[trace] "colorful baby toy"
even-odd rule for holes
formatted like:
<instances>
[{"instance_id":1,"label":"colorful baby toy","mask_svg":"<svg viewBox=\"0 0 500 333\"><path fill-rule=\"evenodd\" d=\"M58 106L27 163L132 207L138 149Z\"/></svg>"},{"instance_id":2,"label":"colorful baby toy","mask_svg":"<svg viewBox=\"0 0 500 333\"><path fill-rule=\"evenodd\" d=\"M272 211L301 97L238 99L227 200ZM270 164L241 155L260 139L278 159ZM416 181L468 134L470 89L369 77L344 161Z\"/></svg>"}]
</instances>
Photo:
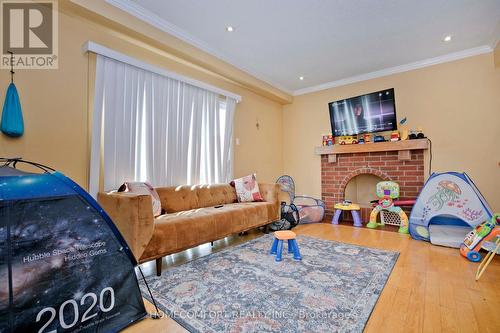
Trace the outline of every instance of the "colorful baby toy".
<instances>
[{"instance_id":1,"label":"colorful baby toy","mask_svg":"<svg viewBox=\"0 0 500 333\"><path fill-rule=\"evenodd\" d=\"M380 211L388 211L393 213L398 214L401 222L400 227L398 231L401 233L408 233L408 218L405 212L400 207L394 206L393 200L399 198L399 186L396 182L388 181L378 182L376 188L376 193L379 198L378 204L372 211L370 215L370 220L366 227L371 228L376 228L380 225L385 224L382 222L377 224L377 217Z\"/></svg>"},{"instance_id":2,"label":"colorful baby toy","mask_svg":"<svg viewBox=\"0 0 500 333\"><path fill-rule=\"evenodd\" d=\"M500 236L500 214L495 214L491 219L486 221L475 227L472 231L468 233L463 242L460 248L461 255L474 262L477 262L481 260L481 256L479 252L484 242L490 241Z\"/></svg>"},{"instance_id":3,"label":"colorful baby toy","mask_svg":"<svg viewBox=\"0 0 500 333\"><path fill-rule=\"evenodd\" d=\"M354 204L349 200L345 200L341 203L339 203L335 204L334 209L335 207L335 213L332 219L332 224L339 224L340 215L341 215L343 211L350 211L353 219L354 225L356 227L362 227L362 222L360 216L358 212L360 210L360 206L358 204Z\"/></svg>"}]
</instances>

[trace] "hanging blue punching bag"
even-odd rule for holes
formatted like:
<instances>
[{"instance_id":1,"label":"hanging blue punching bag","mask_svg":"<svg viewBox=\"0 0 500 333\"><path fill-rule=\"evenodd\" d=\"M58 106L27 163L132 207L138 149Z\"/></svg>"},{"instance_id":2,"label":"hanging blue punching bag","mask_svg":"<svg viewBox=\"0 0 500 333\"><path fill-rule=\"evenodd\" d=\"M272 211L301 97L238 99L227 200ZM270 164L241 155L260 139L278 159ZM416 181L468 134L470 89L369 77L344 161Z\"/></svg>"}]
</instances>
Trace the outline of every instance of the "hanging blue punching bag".
<instances>
[{"instance_id":1,"label":"hanging blue punching bag","mask_svg":"<svg viewBox=\"0 0 500 333\"><path fill-rule=\"evenodd\" d=\"M8 87L3 107L2 116L0 126L0 130L5 134L12 137L19 137L23 135L24 131L24 126L21 106L18 93L16 87L12 81Z\"/></svg>"}]
</instances>

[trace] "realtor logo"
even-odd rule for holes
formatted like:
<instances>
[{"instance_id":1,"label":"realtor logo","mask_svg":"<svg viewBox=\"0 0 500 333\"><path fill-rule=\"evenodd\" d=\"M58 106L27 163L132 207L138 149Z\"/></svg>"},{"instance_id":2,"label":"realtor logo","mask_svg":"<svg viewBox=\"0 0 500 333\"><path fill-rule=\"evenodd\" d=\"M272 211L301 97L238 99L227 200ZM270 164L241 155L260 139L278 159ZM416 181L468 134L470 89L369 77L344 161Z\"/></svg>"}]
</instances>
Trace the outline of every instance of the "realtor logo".
<instances>
[{"instance_id":1,"label":"realtor logo","mask_svg":"<svg viewBox=\"0 0 500 333\"><path fill-rule=\"evenodd\" d=\"M11 62L9 51L14 53L13 64L16 69L58 69L58 13L56 0L41 0L37 1L25 0L1 0L1 16L2 22L1 27L1 61L0 68L10 68Z\"/></svg>"}]
</instances>

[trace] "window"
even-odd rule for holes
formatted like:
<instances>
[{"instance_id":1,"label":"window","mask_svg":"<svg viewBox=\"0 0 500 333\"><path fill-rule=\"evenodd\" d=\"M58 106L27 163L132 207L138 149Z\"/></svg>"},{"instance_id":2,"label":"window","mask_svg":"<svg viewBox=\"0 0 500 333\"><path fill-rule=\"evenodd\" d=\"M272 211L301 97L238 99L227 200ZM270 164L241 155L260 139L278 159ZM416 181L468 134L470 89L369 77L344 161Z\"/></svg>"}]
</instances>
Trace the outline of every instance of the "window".
<instances>
[{"instance_id":1,"label":"window","mask_svg":"<svg viewBox=\"0 0 500 333\"><path fill-rule=\"evenodd\" d=\"M103 176L103 190L117 189L124 181L148 181L154 186L167 186L171 185L228 182L232 176L232 160L231 143L233 120L236 100L202 88L121 62L98 54L97 60L91 170L91 193L95 194L101 172ZM99 168L102 155L102 170Z\"/></svg>"}]
</instances>

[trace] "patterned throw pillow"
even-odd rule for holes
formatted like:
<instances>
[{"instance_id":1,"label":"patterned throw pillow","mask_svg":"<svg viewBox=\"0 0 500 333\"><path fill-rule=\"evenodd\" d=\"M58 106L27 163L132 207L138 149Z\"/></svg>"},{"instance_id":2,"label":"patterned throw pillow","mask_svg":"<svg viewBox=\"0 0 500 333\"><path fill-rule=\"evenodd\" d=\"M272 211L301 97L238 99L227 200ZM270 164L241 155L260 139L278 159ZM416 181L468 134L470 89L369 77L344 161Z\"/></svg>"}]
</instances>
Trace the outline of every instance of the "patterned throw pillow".
<instances>
[{"instance_id":1,"label":"patterned throw pillow","mask_svg":"<svg viewBox=\"0 0 500 333\"><path fill-rule=\"evenodd\" d=\"M258 185L256 178L256 174L253 174L234 180L234 184L236 191L237 197L239 202L257 202L264 201L260 193Z\"/></svg>"},{"instance_id":2,"label":"patterned throw pillow","mask_svg":"<svg viewBox=\"0 0 500 333\"><path fill-rule=\"evenodd\" d=\"M162 211L161 203L160 198L156 190L152 186L152 185L147 182L125 182L118 190L118 192L128 192L136 194L146 194L151 196L152 201L153 213L154 217L161 215Z\"/></svg>"}]
</instances>

